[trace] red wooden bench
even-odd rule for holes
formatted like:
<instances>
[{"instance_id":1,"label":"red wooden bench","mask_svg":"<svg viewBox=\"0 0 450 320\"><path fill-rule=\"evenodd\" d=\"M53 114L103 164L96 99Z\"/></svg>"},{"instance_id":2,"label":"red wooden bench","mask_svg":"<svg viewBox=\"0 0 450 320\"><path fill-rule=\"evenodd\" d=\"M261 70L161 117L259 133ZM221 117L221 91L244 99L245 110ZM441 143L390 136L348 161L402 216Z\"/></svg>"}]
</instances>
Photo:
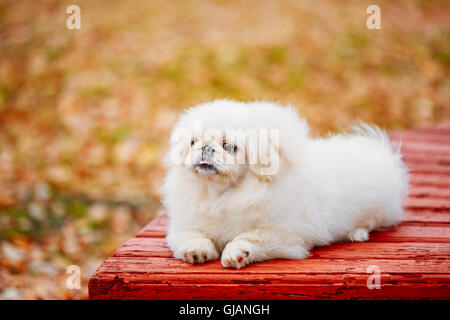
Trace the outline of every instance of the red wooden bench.
<instances>
[{"instance_id":1,"label":"red wooden bench","mask_svg":"<svg viewBox=\"0 0 450 320\"><path fill-rule=\"evenodd\" d=\"M222 268L219 260L200 265L192 265L173 258L164 238L168 221L166 217L160 217L149 224L134 237L126 242L109 258L99 268L89 281L89 294L91 299L406 299L450 299L450 122L403 132L391 132L391 140L401 139L404 159L412 174L409 196L405 204L406 210L404 221L398 226L385 231L374 232L367 243L341 243L313 250L310 258L302 260L279 260L254 264L239 270ZM379 267L381 289L367 287L368 278L374 275L374 269L368 270L369 266Z\"/></svg>"}]
</instances>

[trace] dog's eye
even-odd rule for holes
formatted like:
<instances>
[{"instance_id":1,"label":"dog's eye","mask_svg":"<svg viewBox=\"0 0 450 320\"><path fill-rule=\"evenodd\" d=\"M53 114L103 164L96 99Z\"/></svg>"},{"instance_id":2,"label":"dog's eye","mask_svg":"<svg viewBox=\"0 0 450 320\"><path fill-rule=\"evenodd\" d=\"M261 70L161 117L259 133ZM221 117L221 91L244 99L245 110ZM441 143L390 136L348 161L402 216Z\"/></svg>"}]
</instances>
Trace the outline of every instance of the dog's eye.
<instances>
[{"instance_id":1,"label":"dog's eye","mask_svg":"<svg viewBox=\"0 0 450 320\"><path fill-rule=\"evenodd\" d=\"M195 143L196 141L194 139L192 140L191 141L191 148Z\"/></svg>"},{"instance_id":2,"label":"dog's eye","mask_svg":"<svg viewBox=\"0 0 450 320\"><path fill-rule=\"evenodd\" d=\"M235 146L231 144L224 142L223 145L223 149L229 152L236 152L237 150L237 146Z\"/></svg>"}]
</instances>

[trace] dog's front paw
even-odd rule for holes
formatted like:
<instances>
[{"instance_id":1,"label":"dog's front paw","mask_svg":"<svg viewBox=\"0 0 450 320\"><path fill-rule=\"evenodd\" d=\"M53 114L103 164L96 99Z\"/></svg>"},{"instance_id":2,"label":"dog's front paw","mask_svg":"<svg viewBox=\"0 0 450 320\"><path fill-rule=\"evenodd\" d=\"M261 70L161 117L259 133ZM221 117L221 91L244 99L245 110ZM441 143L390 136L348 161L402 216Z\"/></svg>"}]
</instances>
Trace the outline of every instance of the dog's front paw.
<instances>
[{"instance_id":1,"label":"dog's front paw","mask_svg":"<svg viewBox=\"0 0 450 320\"><path fill-rule=\"evenodd\" d=\"M236 240L227 244L225 248L222 253L221 260L223 267L232 268L236 268L238 269L246 266L253 262L251 261L253 246L249 242L242 240Z\"/></svg>"},{"instance_id":2,"label":"dog's front paw","mask_svg":"<svg viewBox=\"0 0 450 320\"><path fill-rule=\"evenodd\" d=\"M189 241L176 252L175 257L181 259L185 262L193 264L202 263L212 260L217 259L219 256L217 251L212 241L208 239L197 238Z\"/></svg>"}]
</instances>

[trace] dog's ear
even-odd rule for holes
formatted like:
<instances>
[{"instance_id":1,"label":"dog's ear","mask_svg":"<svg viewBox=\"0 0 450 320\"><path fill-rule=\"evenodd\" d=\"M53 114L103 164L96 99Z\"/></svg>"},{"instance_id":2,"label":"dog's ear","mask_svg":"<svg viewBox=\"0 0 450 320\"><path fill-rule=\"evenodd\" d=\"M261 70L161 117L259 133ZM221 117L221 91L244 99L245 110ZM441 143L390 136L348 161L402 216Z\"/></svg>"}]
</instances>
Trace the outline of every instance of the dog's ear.
<instances>
[{"instance_id":1,"label":"dog's ear","mask_svg":"<svg viewBox=\"0 0 450 320\"><path fill-rule=\"evenodd\" d=\"M278 174L281 166L280 162L281 160L279 142L279 134L278 130L261 130L255 131L249 131L247 137L247 162L252 173L261 180L269 182L273 180Z\"/></svg>"}]
</instances>

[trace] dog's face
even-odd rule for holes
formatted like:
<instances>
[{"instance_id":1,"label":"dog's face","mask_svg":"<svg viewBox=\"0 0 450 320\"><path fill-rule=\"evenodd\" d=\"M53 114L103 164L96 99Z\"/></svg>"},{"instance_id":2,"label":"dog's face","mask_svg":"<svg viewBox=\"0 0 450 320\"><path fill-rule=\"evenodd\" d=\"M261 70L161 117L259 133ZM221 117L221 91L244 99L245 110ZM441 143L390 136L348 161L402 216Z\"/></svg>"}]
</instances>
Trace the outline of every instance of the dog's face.
<instances>
[{"instance_id":1,"label":"dog's face","mask_svg":"<svg viewBox=\"0 0 450 320\"><path fill-rule=\"evenodd\" d=\"M239 139L231 133L225 133L215 129L210 129L204 131L199 134L194 134L189 142L190 146L185 158L185 163L188 169L193 171L200 177L206 179L235 182L241 178L247 169L246 162L246 153L244 139Z\"/></svg>"},{"instance_id":2,"label":"dog's face","mask_svg":"<svg viewBox=\"0 0 450 320\"><path fill-rule=\"evenodd\" d=\"M280 150L278 138L278 130L262 128L251 128L251 123L242 120L242 114L237 113L236 109L230 108L224 110L220 108L213 109L197 107L194 112L184 114L173 131L171 149L171 163L193 173L201 179L219 182L225 184L237 184L251 175L261 180L270 182L279 174L280 162ZM240 123L241 127L237 127Z\"/></svg>"}]
</instances>

